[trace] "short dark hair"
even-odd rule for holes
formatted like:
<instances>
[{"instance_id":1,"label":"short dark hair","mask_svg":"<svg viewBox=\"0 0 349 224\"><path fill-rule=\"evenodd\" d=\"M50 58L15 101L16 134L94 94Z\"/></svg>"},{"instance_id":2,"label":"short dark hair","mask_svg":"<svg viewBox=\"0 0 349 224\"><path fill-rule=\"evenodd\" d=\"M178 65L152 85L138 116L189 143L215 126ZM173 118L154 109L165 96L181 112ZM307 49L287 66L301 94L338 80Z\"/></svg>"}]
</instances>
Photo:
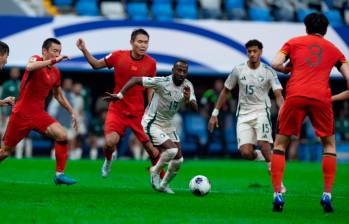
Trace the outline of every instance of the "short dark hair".
<instances>
[{"instance_id":1,"label":"short dark hair","mask_svg":"<svg viewBox=\"0 0 349 224\"><path fill-rule=\"evenodd\" d=\"M53 43L60 45L61 45L61 43L58 39L54 38L50 38L46 39L43 43L42 48L46 49L47 50L51 47Z\"/></svg>"},{"instance_id":2,"label":"short dark hair","mask_svg":"<svg viewBox=\"0 0 349 224\"><path fill-rule=\"evenodd\" d=\"M253 40L249 40L245 45L245 47L246 49L253 46L257 46L259 49L263 49L263 45L261 41L260 43L260 41L256 39L251 39Z\"/></svg>"},{"instance_id":3,"label":"short dark hair","mask_svg":"<svg viewBox=\"0 0 349 224\"><path fill-rule=\"evenodd\" d=\"M133 30L132 34L131 35L131 40L134 41L138 35L142 34L143 35L147 36L149 40L149 36L150 37L147 31L141 28L139 29L137 29Z\"/></svg>"},{"instance_id":4,"label":"short dark hair","mask_svg":"<svg viewBox=\"0 0 349 224\"><path fill-rule=\"evenodd\" d=\"M316 13L311 13L305 17L304 22L304 23L306 27L306 32L309 34L313 34L317 33L322 35L323 36L326 34L328 25L329 25L329 22L327 18L324 14L315 12Z\"/></svg>"},{"instance_id":5,"label":"short dark hair","mask_svg":"<svg viewBox=\"0 0 349 224\"><path fill-rule=\"evenodd\" d=\"M0 55L9 54L9 46L5 43L1 41L0 42Z\"/></svg>"},{"instance_id":6,"label":"short dark hair","mask_svg":"<svg viewBox=\"0 0 349 224\"><path fill-rule=\"evenodd\" d=\"M174 64L174 66L178 63L182 63L187 65L188 67L189 65L188 61L187 61L183 59L177 59Z\"/></svg>"}]
</instances>

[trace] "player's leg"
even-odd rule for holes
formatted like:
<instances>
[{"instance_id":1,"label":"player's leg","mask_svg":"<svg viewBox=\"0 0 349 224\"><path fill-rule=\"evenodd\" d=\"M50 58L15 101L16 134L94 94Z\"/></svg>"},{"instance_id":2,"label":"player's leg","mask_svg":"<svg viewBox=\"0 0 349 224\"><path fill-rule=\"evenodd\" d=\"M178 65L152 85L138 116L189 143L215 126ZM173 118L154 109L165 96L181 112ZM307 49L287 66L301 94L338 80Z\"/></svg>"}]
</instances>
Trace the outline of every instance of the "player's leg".
<instances>
[{"instance_id":1,"label":"player's leg","mask_svg":"<svg viewBox=\"0 0 349 224\"><path fill-rule=\"evenodd\" d=\"M273 211L279 212L283 210L284 203L281 191L282 187L282 181L285 167L286 163L285 156L285 151L288 146L290 142L290 136L294 135L299 136L301 128L306 112L306 111L303 105L305 104L303 98L290 98L285 101L279 113L276 139L275 140L273 152L271 159L271 171L272 181L274 192Z\"/></svg>"},{"instance_id":2,"label":"player's leg","mask_svg":"<svg viewBox=\"0 0 349 224\"><path fill-rule=\"evenodd\" d=\"M111 132L105 135L105 143L103 147L104 157L105 155L105 160L102 167L101 172L102 177L107 177L110 173L113 159L115 159L116 155L116 146L120 140L120 135L116 132Z\"/></svg>"},{"instance_id":3,"label":"player's leg","mask_svg":"<svg viewBox=\"0 0 349 224\"><path fill-rule=\"evenodd\" d=\"M10 117L5 133L3 139L3 145L0 150L0 162L10 156L12 152L16 149L16 145L24 138L28 135L31 128L30 123L28 120L23 119L17 115L13 113Z\"/></svg>"},{"instance_id":4,"label":"player's leg","mask_svg":"<svg viewBox=\"0 0 349 224\"><path fill-rule=\"evenodd\" d=\"M181 150L181 145L179 141L179 139L175 131L170 131L172 132L166 134L170 137L172 143L173 141L178 149L178 151L176 155L169 163L168 168L165 175L162 180L160 184L160 191L162 191L168 193L174 193L172 189L168 186L169 184L177 174L183 162L183 158Z\"/></svg>"},{"instance_id":5,"label":"player's leg","mask_svg":"<svg viewBox=\"0 0 349 224\"><path fill-rule=\"evenodd\" d=\"M248 117L244 117L240 116L238 119L237 126L237 136L238 146L241 156L245 159L250 160L254 160L257 158L257 154L255 150L254 149L257 141L256 137L256 133L253 127L255 122L254 120L256 120L254 118L250 119Z\"/></svg>"},{"instance_id":6,"label":"player's leg","mask_svg":"<svg viewBox=\"0 0 349 224\"><path fill-rule=\"evenodd\" d=\"M257 158L257 154L254 148L256 147L252 144L244 144L239 147L239 149L240 153L243 158L247 160L255 160Z\"/></svg>"},{"instance_id":7,"label":"player's leg","mask_svg":"<svg viewBox=\"0 0 349 224\"><path fill-rule=\"evenodd\" d=\"M40 131L40 128L39 131L43 133L47 136L55 140L55 146L56 168L56 174L54 178L54 180L55 184L60 185L60 184L71 185L77 183L76 180L73 179L65 175L64 172L66 167L66 163L68 159L68 141L67 134L65 130L59 123L54 120L51 120L55 123L52 123L48 126L44 132ZM48 124L49 120L47 117L47 122Z\"/></svg>"},{"instance_id":8,"label":"player's leg","mask_svg":"<svg viewBox=\"0 0 349 224\"><path fill-rule=\"evenodd\" d=\"M331 194L336 172L336 145L334 133L334 123L332 107L332 103L325 103L317 101L314 101L311 106L309 117L315 130L317 136L321 137L321 142L323 146L323 154L322 167L324 183L324 192L320 202L324 209L324 212L333 212L334 210L331 201Z\"/></svg>"}]
</instances>

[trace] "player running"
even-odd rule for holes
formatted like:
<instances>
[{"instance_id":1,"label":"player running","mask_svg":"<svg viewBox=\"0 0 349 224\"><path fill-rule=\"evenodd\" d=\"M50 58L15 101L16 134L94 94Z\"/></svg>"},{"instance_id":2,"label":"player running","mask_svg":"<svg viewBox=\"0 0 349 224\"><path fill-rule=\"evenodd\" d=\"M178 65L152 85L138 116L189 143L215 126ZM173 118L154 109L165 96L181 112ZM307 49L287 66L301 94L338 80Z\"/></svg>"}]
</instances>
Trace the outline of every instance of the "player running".
<instances>
[{"instance_id":1,"label":"player running","mask_svg":"<svg viewBox=\"0 0 349 224\"><path fill-rule=\"evenodd\" d=\"M165 193L174 194L173 190L168 185L171 180L175 177L183 161L183 158L181 150L180 140L173 125L172 119L183 103L189 106L192 111L197 111L198 109L193 87L190 81L186 79L188 72L188 62L179 59L174 65L172 69L173 74L169 76L152 78L148 77L134 77L116 94L107 93L105 100L110 101L117 101L124 98L124 96L130 88L136 85L141 85L147 88L152 88L156 91L150 103L147 108L142 120L142 124L145 131L154 145L161 151L160 160L150 169L151 175L151 183L154 189ZM167 171L160 183L160 172L168 162L169 163Z\"/></svg>"},{"instance_id":2,"label":"player running","mask_svg":"<svg viewBox=\"0 0 349 224\"><path fill-rule=\"evenodd\" d=\"M14 151L17 144L33 130L37 131L44 135L49 137L55 140L56 170L56 174L53 181L58 185L62 184L71 185L76 183L75 180L65 175L64 172L68 155L67 134L62 126L44 110L45 100L52 89L53 95L56 99L72 116L73 127L78 128L77 116L68 101L64 96L60 86L61 76L59 69L53 65L69 58L65 55L61 55L61 45L60 41L54 38L48 38L43 42L42 49L42 56L35 55L31 57L27 65L20 87L20 92L19 97L12 111L6 131L3 140L4 145L0 150L0 161L5 159Z\"/></svg>"},{"instance_id":3,"label":"player running","mask_svg":"<svg viewBox=\"0 0 349 224\"><path fill-rule=\"evenodd\" d=\"M155 164L159 156L158 150L153 147L143 130L141 122L144 111L144 88L141 86L135 86L126 94L122 100L110 103L105 123L105 144L103 148L105 156L105 160L102 169L102 177L107 177L111 170L112 160L112 156L121 137L124 136L126 128L131 128L137 138L143 145L149 155L152 164ZM84 41L80 38L77 42L77 46L82 52L93 69L108 68L114 68L114 82L115 84L114 93L118 93L130 78L137 76L145 76L154 77L156 74L156 61L145 53L149 45L149 35L143 28L132 31L130 43L133 49L129 50L119 50L113 52L104 58L97 60L87 49ZM147 89L147 97L149 102L153 92L151 89Z\"/></svg>"},{"instance_id":4,"label":"player running","mask_svg":"<svg viewBox=\"0 0 349 224\"><path fill-rule=\"evenodd\" d=\"M284 202L281 192L281 181L284 173L285 163L285 151L290 142L290 137L293 135L299 136L302 124L305 116L309 116L317 136L320 137L323 148L323 156L322 167L324 178L324 191L320 202L323 208L326 213L334 211L331 201L331 194L335 176L336 168L336 150L334 132L334 122L331 99L331 92L329 86L329 80L331 69L335 66L345 78L349 89L349 67L345 58L341 51L330 42L324 38L329 24L328 19L323 14L317 13L311 13L305 18L304 22L306 29L307 35L293 38L284 44L280 51L272 62L272 67L276 70L285 73L291 72L290 78L287 84L286 95L286 99L279 113L277 132L271 163L272 181L274 188L274 192L273 211L280 212L283 210ZM289 58L291 62L284 66L284 63Z\"/></svg>"},{"instance_id":5,"label":"player running","mask_svg":"<svg viewBox=\"0 0 349 224\"><path fill-rule=\"evenodd\" d=\"M218 124L218 113L224 103L229 92L238 84L239 90L239 97L238 106L236 114L237 118L237 140L239 150L243 158L250 160L265 160L268 165L268 170L270 173L271 149L271 144L273 143L272 132L272 127L270 113L271 102L268 93L272 89L278 106L280 109L284 101L282 94L282 87L278 79L276 72L269 66L261 62L261 58L263 45L259 40L250 40L245 45L247 51L248 61L235 67L225 82L225 86L221 92L208 124L208 130L212 133L214 129ZM262 151L255 150L255 146L259 146ZM283 194L287 189L283 186Z\"/></svg>"},{"instance_id":6,"label":"player running","mask_svg":"<svg viewBox=\"0 0 349 224\"><path fill-rule=\"evenodd\" d=\"M1 41L0 42L0 70L2 70L7 63L7 59L9 55L9 46L5 43ZM9 96L2 100L0 100L0 106L14 105L15 101L15 97Z\"/></svg>"}]
</instances>

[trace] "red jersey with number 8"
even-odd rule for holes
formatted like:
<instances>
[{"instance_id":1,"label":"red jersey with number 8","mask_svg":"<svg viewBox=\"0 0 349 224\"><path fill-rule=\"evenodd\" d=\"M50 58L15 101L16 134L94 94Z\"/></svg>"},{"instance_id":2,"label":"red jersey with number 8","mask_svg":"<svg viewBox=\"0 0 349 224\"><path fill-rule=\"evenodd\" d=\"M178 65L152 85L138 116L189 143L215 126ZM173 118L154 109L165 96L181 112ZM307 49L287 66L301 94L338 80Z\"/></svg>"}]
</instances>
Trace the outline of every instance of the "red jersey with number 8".
<instances>
[{"instance_id":1,"label":"red jersey with number 8","mask_svg":"<svg viewBox=\"0 0 349 224\"><path fill-rule=\"evenodd\" d=\"M319 35L307 35L305 36L297 37L290 40L282 47L281 52L291 59L292 66L291 77L287 84L286 93L287 98L295 96L299 96L329 102L331 101L331 93L329 85L329 79L331 71L334 66L340 67L346 60L342 52L330 42Z\"/></svg>"}]
</instances>

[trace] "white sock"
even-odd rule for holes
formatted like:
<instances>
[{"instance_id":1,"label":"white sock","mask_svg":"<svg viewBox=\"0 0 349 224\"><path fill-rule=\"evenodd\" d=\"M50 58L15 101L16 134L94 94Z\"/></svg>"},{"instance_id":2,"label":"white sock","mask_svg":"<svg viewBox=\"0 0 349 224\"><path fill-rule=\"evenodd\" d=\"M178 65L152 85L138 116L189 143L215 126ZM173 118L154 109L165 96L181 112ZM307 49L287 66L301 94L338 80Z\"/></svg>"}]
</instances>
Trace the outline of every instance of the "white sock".
<instances>
[{"instance_id":1,"label":"white sock","mask_svg":"<svg viewBox=\"0 0 349 224\"><path fill-rule=\"evenodd\" d=\"M98 152L97 148L91 148L90 151L90 159L92 160L96 160L98 156Z\"/></svg>"},{"instance_id":2,"label":"white sock","mask_svg":"<svg viewBox=\"0 0 349 224\"><path fill-rule=\"evenodd\" d=\"M324 192L323 195L328 195L331 200L331 193L329 192Z\"/></svg>"},{"instance_id":3,"label":"white sock","mask_svg":"<svg viewBox=\"0 0 349 224\"><path fill-rule=\"evenodd\" d=\"M61 172L56 172L56 176L58 176L65 173Z\"/></svg>"},{"instance_id":4,"label":"white sock","mask_svg":"<svg viewBox=\"0 0 349 224\"><path fill-rule=\"evenodd\" d=\"M176 155L178 151L178 148L170 148L161 153L160 158L156 165L155 165L153 169L156 173L160 173L161 169L162 170L166 163L167 163L173 159Z\"/></svg>"},{"instance_id":5,"label":"white sock","mask_svg":"<svg viewBox=\"0 0 349 224\"><path fill-rule=\"evenodd\" d=\"M183 162L183 157L179 158L181 159L171 160L168 167L168 169L164 177L161 182L160 186L167 186L170 181L175 177L177 173L180 168L180 167Z\"/></svg>"},{"instance_id":6,"label":"white sock","mask_svg":"<svg viewBox=\"0 0 349 224\"><path fill-rule=\"evenodd\" d=\"M256 156L255 161L265 161L265 159L261 151L262 150L255 150L255 151L257 155L257 158Z\"/></svg>"}]
</instances>

